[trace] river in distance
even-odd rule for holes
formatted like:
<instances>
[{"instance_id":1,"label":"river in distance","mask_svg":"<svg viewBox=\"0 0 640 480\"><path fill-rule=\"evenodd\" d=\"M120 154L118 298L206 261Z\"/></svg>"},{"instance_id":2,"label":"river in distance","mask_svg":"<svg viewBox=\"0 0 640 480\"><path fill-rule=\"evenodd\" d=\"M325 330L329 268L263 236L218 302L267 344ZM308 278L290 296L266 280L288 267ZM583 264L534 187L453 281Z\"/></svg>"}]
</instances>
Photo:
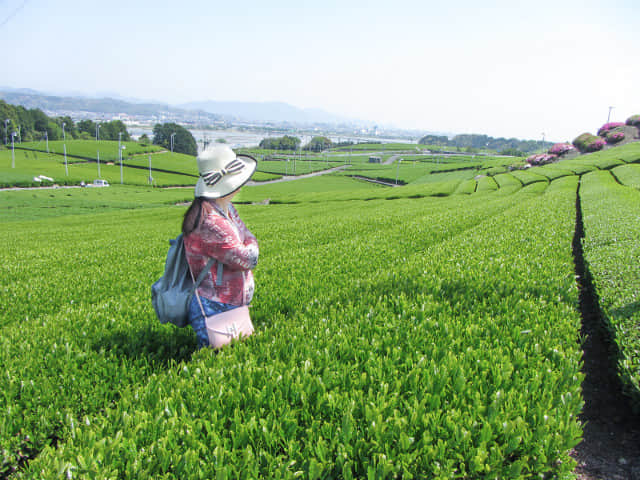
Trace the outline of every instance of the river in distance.
<instances>
[{"instance_id":1,"label":"river in distance","mask_svg":"<svg viewBox=\"0 0 640 480\"><path fill-rule=\"evenodd\" d=\"M233 148L240 148L257 147L264 138L281 136L285 134L278 134L259 131L231 129L211 130L189 129L198 144L198 149L201 150L205 144L222 140L228 145ZM349 136L345 135L341 136L326 135L333 142L338 142L351 141L355 143L371 141L375 141L385 143L395 142L408 143L417 143L406 139L401 139L385 138L370 136ZM152 129L141 127L129 127L128 131L135 140L141 135L146 134L152 139ZM306 144L311 140L312 135L294 135L301 139L302 146Z\"/></svg>"}]
</instances>

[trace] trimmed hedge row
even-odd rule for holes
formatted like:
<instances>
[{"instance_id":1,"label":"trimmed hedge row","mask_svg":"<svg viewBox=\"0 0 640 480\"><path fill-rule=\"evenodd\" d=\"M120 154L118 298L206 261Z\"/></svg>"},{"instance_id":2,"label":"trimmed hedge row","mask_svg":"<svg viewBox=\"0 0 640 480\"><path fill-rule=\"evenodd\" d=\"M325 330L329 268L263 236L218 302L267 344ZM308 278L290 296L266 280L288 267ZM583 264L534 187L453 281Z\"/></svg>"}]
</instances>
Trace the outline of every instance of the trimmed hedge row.
<instances>
[{"instance_id":1,"label":"trimmed hedge row","mask_svg":"<svg viewBox=\"0 0 640 480\"><path fill-rule=\"evenodd\" d=\"M637 220L640 215L640 193L637 189L619 184L609 172L593 172L583 176L581 192L585 234L584 245L585 257L589 265L605 319L617 346L617 357L618 371L625 391L631 398L635 409L640 413L640 315L640 269L638 263L640 256L640 225Z\"/></svg>"},{"instance_id":2,"label":"trimmed hedge row","mask_svg":"<svg viewBox=\"0 0 640 480\"><path fill-rule=\"evenodd\" d=\"M252 312L257 329L253 338L217 353L202 351L192 354L194 343L191 332L158 325L148 301L148 287L161 271L168 238L176 231L183 208L95 216L101 229L87 230L84 218L22 224L22 231L4 229L0 238L10 249L1 253L0 281L7 285L28 280L35 292L58 281L55 268L65 268L97 288L72 304L63 284L43 315L34 301L28 319L17 318L3 327L2 446L9 463L28 447L38 453L15 478L429 478L504 478L563 477L575 467L568 453L580 440L580 328L571 244L574 229L576 177L566 177L550 183L538 182L511 195L485 194L482 203L471 197L334 203L242 208L243 217L261 240L263 255L256 274L258 288ZM39 268L46 247L51 276L23 279L13 272ZM75 257L67 254L73 238Z\"/></svg>"}]
</instances>

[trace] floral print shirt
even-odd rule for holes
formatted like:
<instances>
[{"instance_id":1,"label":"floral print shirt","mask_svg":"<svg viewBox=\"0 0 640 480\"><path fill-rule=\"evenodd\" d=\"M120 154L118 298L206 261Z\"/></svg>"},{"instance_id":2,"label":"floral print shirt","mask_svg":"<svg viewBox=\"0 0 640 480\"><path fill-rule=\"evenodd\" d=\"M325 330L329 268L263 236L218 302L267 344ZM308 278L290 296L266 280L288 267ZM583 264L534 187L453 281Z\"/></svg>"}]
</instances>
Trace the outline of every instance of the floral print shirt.
<instances>
[{"instance_id":1,"label":"floral print shirt","mask_svg":"<svg viewBox=\"0 0 640 480\"><path fill-rule=\"evenodd\" d=\"M256 238L247 228L240 218L234 206L229 203L228 217L215 205L196 229L184 238L186 257L194 277L197 278L211 257L217 260L198 288L198 295L222 303L234 305L248 305L252 299L254 291L254 282L252 270L257 265L259 250ZM222 278L217 278L221 272Z\"/></svg>"}]
</instances>

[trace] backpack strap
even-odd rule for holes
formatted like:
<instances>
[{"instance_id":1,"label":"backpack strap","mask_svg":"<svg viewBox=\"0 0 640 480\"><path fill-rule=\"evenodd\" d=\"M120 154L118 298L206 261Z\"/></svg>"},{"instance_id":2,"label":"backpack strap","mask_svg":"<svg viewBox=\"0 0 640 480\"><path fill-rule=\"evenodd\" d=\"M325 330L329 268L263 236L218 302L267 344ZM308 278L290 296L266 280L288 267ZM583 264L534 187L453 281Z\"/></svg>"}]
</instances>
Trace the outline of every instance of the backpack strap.
<instances>
[{"instance_id":1,"label":"backpack strap","mask_svg":"<svg viewBox=\"0 0 640 480\"><path fill-rule=\"evenodd\" d=\"M215 260L214 258L210 258L204 268L199 275L197 279L194 279L194 291L198 288L200 284L204 279L207 274L210 270ZM193 276L192 274L192 278L193 280Z\"/></svg>"},{"instance_id":2,"label":"backpack strap","mask_svg":"<svg viewBox=\"0 0 640 480\"><path fill-rule=\"evenodd\" d=\"M223 263L218 261L217 272L216 286L220 286L222 285L223 269Z\"/></svg>"},{"instance_id":3,"label":"backpack strap","mask_svg":"<svg viewBox=\"0 0 640 480\"><path fill-rule=\"evenodd\" d=\"M194 281L194 286L193 291L198 301L203 317L206 318L206 314L203 307L200 297L197 291L198 287L205 277L210 270L216 260L214 258L210 258L204 268L199 275L195 280L189 266L189 270ZM219 274L221 273L221 268L222 262L219 262L218 271ZM221 278L220 274L218 278L219 279Z\"/></svg>"}]
</instances>

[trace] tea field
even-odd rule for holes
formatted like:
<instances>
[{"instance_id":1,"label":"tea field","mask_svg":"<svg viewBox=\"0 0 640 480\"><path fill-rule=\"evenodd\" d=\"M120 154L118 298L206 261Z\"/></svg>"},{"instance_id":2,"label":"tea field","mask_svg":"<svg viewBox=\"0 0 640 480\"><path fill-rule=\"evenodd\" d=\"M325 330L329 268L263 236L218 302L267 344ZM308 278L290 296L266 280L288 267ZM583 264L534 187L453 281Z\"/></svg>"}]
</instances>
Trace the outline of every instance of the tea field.
<instances>
[{"instance_id":1,"label":"tea field","mask_svg":"<svg viewBox=\"0 0 640 480\"><path fill-rule=\"evenodd\" d=\"M192 190L129 185L97 189L0 191L0 286L2 379L0 385L0 474L5 478L380 478L571 478L575 463L568 453L581 441L581 327L572 243L576 227L576 197L584 215L585 255L619 354L619 373L632 397L639 391L638 285L638 174L640 147L629 145L526 171L489 163L437 174L426 161L422 175L408 168L405 187L383 187L338 173L288 182L245 187L235 200L241 216L259 239L261 251L252 310L256 335L221 351L197 350L194 332L157 323L150 301L150 285L161 275L169 239L176 236ZM7 152L1 152L3 178Z\"/></svg>"}]
</instances>

